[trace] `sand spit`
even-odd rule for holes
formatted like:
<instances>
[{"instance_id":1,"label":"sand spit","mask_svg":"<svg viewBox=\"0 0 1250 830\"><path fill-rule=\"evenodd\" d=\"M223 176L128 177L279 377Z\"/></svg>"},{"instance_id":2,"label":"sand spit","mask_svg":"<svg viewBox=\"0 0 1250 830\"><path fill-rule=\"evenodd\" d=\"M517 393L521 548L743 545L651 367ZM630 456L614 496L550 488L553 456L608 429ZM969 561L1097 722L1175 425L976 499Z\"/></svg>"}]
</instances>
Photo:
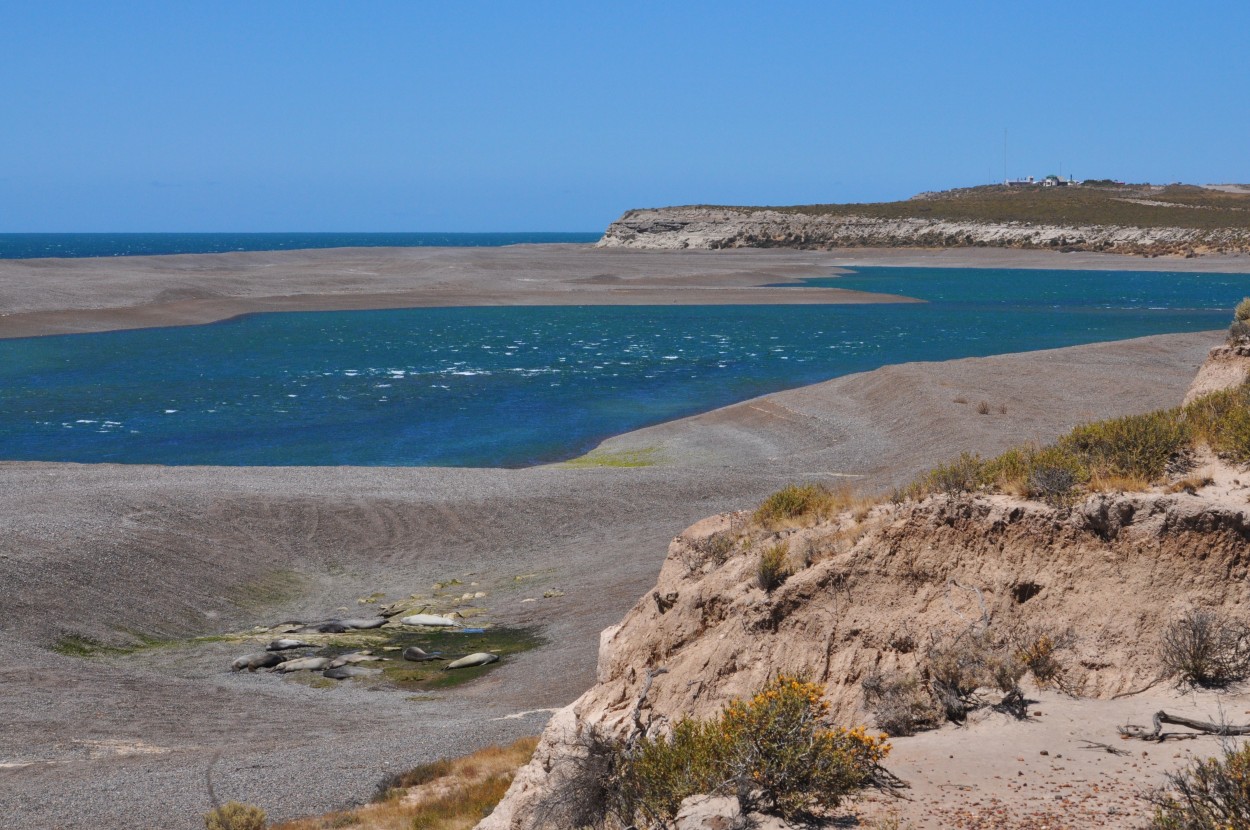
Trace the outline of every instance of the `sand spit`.
<instances>
[{"instance_id":1,"label":"sand spit","mask_svg":"<svg viewBox=\"0 0 1250 830\"><path fill-rule=\"evenodd\" d=\"M1081 420L1157 408L1179 400L1218 334L1167 336L1010 356L897 366L778 394L612 439L602 452L647 448L656 464L639 468L551 466L524 470L333 468L201 468L21 463L0 463L0 585L5 637L0 643L0 718L9 725L0 739L0 827L197 827L211 796L258 803L277 820L363 801L385 773L540 730L550 708L565 705L593 682L599 631L615 622L653 585L671 537L703 516L749 507L789 480L841 478L872 489L889 486L965 448L994 453L1024 438L1049 439ZM253 643L184 640L292 618L367 613L370 594L383 592L383 601L432 592L432 583L453 578L489 594L477 604L498 624L540 626L548 643L453 693L415 696L350 680L327 690L228 670L230 659L256 649ZM165 640L129 654L71 657L48 650L68 635L119 645ZM155 746L161 753L83 753L84 740L95 746ZM955 399L992 403L989 416Z\"/></svg>"},{"instance_id":2,"label":"sand spit","mask_svg":"<svg viewBox=\"0 0 1250 830\"><path fill-rule=\"evenodd\" d=\"M1206 256L1199 259L1126 257L1106 254L988 249L843 249L832 252L787 250L659 251L596 248L590 245L528 245L497 248L370 248L89 259L0 260L0 338L213 322L248 312L416 307L421 306L854 303L896 301L900 298L827 288L792 287L802 277L829 276L842 266L863 265L1237 272L1250 271L1250 256Z\"/></svg>"}]
</instances>

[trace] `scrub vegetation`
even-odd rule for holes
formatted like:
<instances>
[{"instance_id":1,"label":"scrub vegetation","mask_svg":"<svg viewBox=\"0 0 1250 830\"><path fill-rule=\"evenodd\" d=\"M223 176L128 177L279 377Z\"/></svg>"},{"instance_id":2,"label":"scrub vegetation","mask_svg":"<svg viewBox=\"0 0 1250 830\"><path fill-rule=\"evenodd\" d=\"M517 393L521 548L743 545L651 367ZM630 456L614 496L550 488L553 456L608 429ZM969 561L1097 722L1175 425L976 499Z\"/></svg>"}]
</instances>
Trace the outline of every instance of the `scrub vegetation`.
<instances>
[{"instance_id":1,"label":"scrub vegetation","mask_svg":"<svg viewBox=\"0 0 1250 830\"><path fill-rule=\"evenodd\" d=\"M1121 185L1111 182L1073 187L1011 187L992 185L929 193L908 200L893 202L780 206L768 208L740 206L697 206L746 212L764 209L807 215L845 215L887 219L913 218L987 222L1029 222L1052 225L1113 225L1152 228L1179 228L1205 230L1232 229L1245 230L1250 209L1250 193L1217 191L1191 185L1154 186L1147 184Z\"/></svg>"},{"instance_id":2,"label":"scrub vegetation","mask_svg":"<svg viewBox=\"0 0 1250 830\"><path fill-rule=\"evenodd\" d=\"M989 460L967 452L952 462L938 466L896 494L896 499L921 497L935 492L954 496L981 491L1002 492L1064 505L1087 490L1139 490L1161 482L1170 471L1182 469L1187 455L1204 446L1235 465L1250 463L1250 383L1213 393L1182 407L1081 425L1051 445L1017 447Z\"/></svg>"},{"instance_id":3,"label":"scrub vegetation","mask_svg":"<svg viewBox=\"0 0 1250 830\"><path fill-rule=\"evenodd\" d=\"M869 735L862 727L847 729L828 725L829 708L820 685L780 674L748 700L733 700L718 717L704 721L682 719L669 734L643 737L619 750L607 790L615 813L624 826L669 826L684 799L697 793L736 795L745 806L793 819L831 810L857 790L871 783L890 747L884 736Z\"/></svg>"}]
</instances>

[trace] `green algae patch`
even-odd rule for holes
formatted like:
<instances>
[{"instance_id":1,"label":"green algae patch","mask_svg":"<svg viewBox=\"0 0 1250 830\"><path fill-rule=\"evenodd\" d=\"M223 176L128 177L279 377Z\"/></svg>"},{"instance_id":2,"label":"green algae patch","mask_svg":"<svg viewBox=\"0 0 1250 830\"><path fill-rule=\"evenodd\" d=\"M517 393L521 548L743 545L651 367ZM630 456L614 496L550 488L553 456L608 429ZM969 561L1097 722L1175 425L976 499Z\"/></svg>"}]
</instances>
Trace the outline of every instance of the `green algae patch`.
<instances>
[{"instance_id":1,"label":"green algae patch","mask_svg":"<svg viewBox=\"0 0 1250 830\"><path fill-rule=\"evenodd\" d=\"M400 650L384 652L395 659L379 664L365 664L382 668L384 677L394 686L409 691L429 691L449 688L471 681L488 673L506 662L510 656L534 649L545 642L535 629L498 627L488 629L479 634L434 630L414 630L410 633L400 632L389 638L385 645ZM499 655L500 661L482 666L448 671L444 667L451 661L475 652L487 652ZM416 663L402 659L402 649L415 645L428 653L441 651L445 660Z\"/></svg>"},{"instance_id":2,"label":"green algae patch","mask_svg":"<svg viewBox=\"0 0 1250 830\"><path fill-rule=\"evenodd\" d=\"M63 636L52 645L51 650L65 656L84 658L112 656L125 656L155 649L191 646L207 643L229 641L236 638L226 635L217 635L189 638L162 638L135 632L125 629L121 634L131 639L130 643L121 644L109 643L87 636L71 634Z\"/></svg>"},{"instance_id":3,"label":"green algae patch","mask_svg":"<svg viewBox=\"0 0 1250 830\"><path fill-rule=\"evenodd\" d=\"M636 468L654 466L667 460L656 446L612 451L597 449L577 458L562 462L562 466L578 468Z\"/></svg>"}]
</instances>

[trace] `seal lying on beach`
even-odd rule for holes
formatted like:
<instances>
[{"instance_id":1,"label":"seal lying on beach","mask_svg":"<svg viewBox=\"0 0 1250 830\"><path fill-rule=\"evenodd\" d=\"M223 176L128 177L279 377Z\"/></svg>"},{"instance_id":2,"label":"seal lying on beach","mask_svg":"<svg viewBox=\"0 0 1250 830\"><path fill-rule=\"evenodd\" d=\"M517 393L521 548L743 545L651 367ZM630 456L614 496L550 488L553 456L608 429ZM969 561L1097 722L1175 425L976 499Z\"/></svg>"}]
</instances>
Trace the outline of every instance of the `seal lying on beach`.
<instances>
[{"instance_id":1,"label":"seal lying on beach","mask_svg":"<svg viewBox=\"0 0 1250 830\"><path fill-rule=\"evenodd\" d=\"M271 671L284 673L296 671L309 670L313 671L325 669L330 662L330 658L322 657L304 657L285 661L278 664Z\"/></svg>"},{"instance_id":2,"label":"seal lying on beach","mask_svg":"<svg viewBox=\"0 0 1250 830\"><path fill-rule=\"evenodd\" d=\"M275 667L287 659L278 653L255 653L240 657L233 661L231 670L237 672L245 669L253 673L258 669Z\"/></svg>"},{"instance_id":3,"label":"seal lying on beach","mask_svg":"<svg viewBox=\"0 0 1250 830\"><path fill-rule=\"evenodd\" d=\"M445 666L443 670L448 670L473 667L489 664L500 660L499 655L482 652L471 654L456 660Z\"/></svg>"},{"instance_id":4,"label":"seal lying on beach","mask_svg":"<svg viewBox=\"0 0 1250 830\"><path fill-rule=\"evenodd\" d=\"M401 624L413 626L446 627L459 627L461 624L450 616L441 616L429 614L416 614L410 616L404 617L399 620Z\"/></svg>"},{"instance_id":5,"label":"seal lying on beach","mask_svg":"<svg viewBox=\"0 0 1250 830\"><path fill-rule=\"evenodd\" d=\"M387 622L386 618L379 617L375 618L365 618L331 619L304 624L295 631L314 633L344 633L351 630L361 630L379 628Z\"/></svg>"},{"instance_id":6,"label":"seal lying on beach","mask_svg":"<svg viewBox=\"0 0 1250 830\"><path fill-rule=\"evenodd\" d=\"M416 646L411 646L403 649L402 656L404 660L416 662L421 662L446 659L441 656L441 652L428 653Z\"/></svg>"},{"instance_id":7,"label":"seal lying on beach","mask_svg":"<svg viewBox=\"0 0 1250 830\"><path fill-rule=\"evenodd\" d=\"M316 647L312 644L295 639L283 638L271 642L266 646L266 650L271 652L287 650L305 647Z\"/></svg>"},{"instance_id":8,"label":"seal lying on beach","mask_svg":"<svg viewBox=\"0 0 1250 830\"><path fill-rule=\"evenodd\" d=\"M381 673L382 669L372 669L351 665L345 665L326 669L322 674L324 677L338 680L354 677L376 675Z\"/></svg>"},{"instance_id":9,"label":"seal lying on beach","mask_svg":"<svg viewBox=\"0 0 1250 830\"><path fill-rule=\"evenodd\" d=\"M365 652L352 652L354 653L343 654L333 658L327 666L328 669L334 669L345 665L383 660L384 658L372 655Z\"/></svg>"},{"instance_id":10,"label":"seal lying on beach","mask_svg":"<svg viewBox=\"0 0 1250 830\"><path fill-rule=\"evenodd\" d=\"M377 617L373 618L352 618L339 620L340 623L350 629L365 630L378 628L384 625L388 620L384 617Z\"/></svg>"}]
</instances>

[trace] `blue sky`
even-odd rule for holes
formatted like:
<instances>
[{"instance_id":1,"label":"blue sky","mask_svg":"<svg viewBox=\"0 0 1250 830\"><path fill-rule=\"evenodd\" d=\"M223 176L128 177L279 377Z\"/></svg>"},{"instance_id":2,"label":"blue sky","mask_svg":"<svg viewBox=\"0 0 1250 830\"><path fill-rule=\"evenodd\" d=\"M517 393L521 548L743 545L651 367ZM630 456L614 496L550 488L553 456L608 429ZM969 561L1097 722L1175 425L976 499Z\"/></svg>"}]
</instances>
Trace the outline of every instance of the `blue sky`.
<instances>
[{"instance_id":1,"label":"blue sky","mask_svg":"<svg viewBox=\"0 0 1250 830\"><path fill-rule=\"evenodd\" d=\"M628 207L693 203L772 204L890 200L931 189L978 184L1003 175L1003 129L1007 129L1009 175L1059 173L1137 181L1250 182L1250 62L1245 55L1250 2L796 2L761 3L415 2L11 2L0 0L0 231L348 231L599 230Z\"/></svg>"}]
</instances>

